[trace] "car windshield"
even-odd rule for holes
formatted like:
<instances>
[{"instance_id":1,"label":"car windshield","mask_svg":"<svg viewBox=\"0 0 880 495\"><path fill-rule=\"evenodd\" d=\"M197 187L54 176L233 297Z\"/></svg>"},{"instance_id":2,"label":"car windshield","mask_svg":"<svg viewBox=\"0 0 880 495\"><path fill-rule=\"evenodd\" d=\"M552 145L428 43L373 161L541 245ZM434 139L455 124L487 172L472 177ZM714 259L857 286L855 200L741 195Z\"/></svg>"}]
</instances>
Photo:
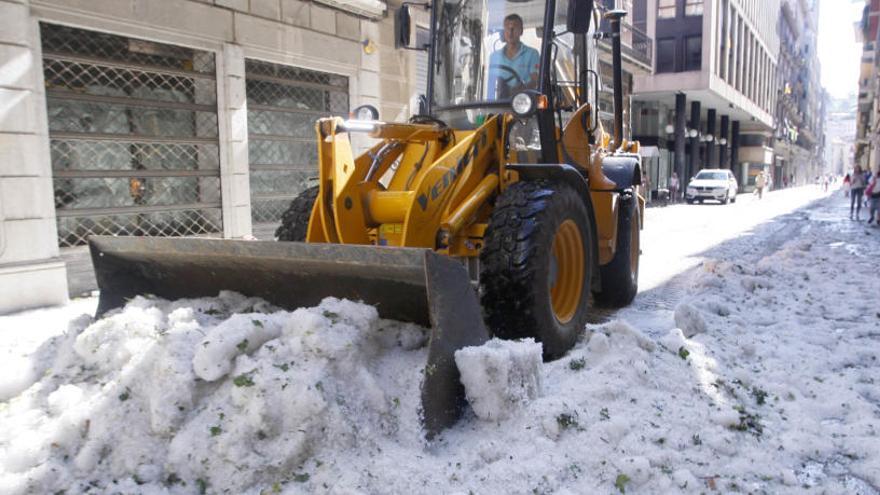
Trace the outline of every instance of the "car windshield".
<instances>
[{"instance_id":1,"label":"car windshield","mask_svg":"<svg viewBox=\"0 0 880 495\"><path fill-rule=\"evenodd\" d=\"M441 108L479 103L507 102L515 93L525 89L538 89L538 82L543 19L546 2L542 0L513 1L501 0L436 0L437 23L433 99L435 105ZM564 29L568 0L556 0L557 23Z\"/></svg>"},{"instance_id":2,"label":"car windshield","mask_svg":"<svg viewBox=\"0 0 880 495\"><path fill-rule=\"evenodd\" d=\"M694 180L728 180L728 175L724 172L713 172L703 171L698 173Z\"/></svg>"}]
</instances>

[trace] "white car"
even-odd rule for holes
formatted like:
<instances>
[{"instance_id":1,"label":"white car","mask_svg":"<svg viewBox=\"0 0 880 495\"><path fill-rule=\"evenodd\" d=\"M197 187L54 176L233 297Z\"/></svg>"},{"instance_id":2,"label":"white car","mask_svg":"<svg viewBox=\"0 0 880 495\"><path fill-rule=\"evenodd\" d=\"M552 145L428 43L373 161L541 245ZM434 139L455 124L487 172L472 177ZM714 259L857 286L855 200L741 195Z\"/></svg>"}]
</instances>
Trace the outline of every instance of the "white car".
<instances>
[{"instance_id":1,"label":"white car","mask_svg":"<svg viewBox=\"0 0 880 495\"><path fill-rule=\"evenodd\" d=\"M703 169L688 183L685 194L685 198L687 203L691 204L697 201L701 203L705 200L714 200L719 201L723 204L736 201L738 186L737 181L734 175L730 170L724 169Z\"/></svg>"}]
</instances>

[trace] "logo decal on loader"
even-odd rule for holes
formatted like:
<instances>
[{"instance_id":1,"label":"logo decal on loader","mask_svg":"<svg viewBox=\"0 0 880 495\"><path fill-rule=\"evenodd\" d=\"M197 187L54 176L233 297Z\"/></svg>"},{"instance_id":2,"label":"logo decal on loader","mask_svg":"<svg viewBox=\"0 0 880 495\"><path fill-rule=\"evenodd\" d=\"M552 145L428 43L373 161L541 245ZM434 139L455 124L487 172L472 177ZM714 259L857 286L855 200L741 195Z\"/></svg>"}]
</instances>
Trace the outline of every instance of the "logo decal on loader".
<instances>
[{"instance_id":1,"label":"logo decal on loader","mask_svg":"<svg viewBox=\"0 0 880 495\"><path fill-rule=\"evenodd\" d=\"M459 171L459 167L448 170L445 174L435 182L427 192L422 194L417 197L417 200L423 212L426 211L429 201L435 201L454 181Z\"/></svg>"},{"instance_id":2,"label":"logo decal on loader","mask_svg":"<svg viewBox=\"0 0 880 495\"><path fill-rule=\"evenodd\" d=\"M417 201L422 210L425 211L430 201L434 201L453 183L455 179L473 158L476 158L479 152L481 141L484 148L486 143L486 134L482 133L475 138L473 146L466 151L460 158L456 166L448 171L432 185L430 189L417 197Z\"/></svg>"}]
</instances>

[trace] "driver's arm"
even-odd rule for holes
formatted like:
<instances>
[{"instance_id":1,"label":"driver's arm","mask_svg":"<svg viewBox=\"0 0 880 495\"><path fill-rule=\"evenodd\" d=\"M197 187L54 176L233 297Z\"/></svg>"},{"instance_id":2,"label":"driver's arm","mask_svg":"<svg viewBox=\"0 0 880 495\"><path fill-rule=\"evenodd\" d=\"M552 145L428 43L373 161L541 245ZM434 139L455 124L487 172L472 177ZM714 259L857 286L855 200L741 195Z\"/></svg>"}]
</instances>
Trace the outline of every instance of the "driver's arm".
<instances>
[{"instance_id":1,"label":"driver's arm","mask_svg":"<svg viewBox=\"0 0 880 495\"><path fill-rule=\"evenodd\" d=\"M540 57L536 49L530 49L528 53L529 80L526 83L526 87L530 89L537 89L538 84L540 61Z\"/></svg>"},{"instance_id":2,"label":"driver's arm","mask_svg":"<svg viewBox=\"0 0 880 495\"><path fill-rule=\"evenodd\" d=\"M496 92L500 75L498 67L501 63L502 58L500 55L500 51L495 51L490 55L489 62L489 69L487 81L488 91L487 99L492 100L497 98Z\"/></svg>"}]
</instances>

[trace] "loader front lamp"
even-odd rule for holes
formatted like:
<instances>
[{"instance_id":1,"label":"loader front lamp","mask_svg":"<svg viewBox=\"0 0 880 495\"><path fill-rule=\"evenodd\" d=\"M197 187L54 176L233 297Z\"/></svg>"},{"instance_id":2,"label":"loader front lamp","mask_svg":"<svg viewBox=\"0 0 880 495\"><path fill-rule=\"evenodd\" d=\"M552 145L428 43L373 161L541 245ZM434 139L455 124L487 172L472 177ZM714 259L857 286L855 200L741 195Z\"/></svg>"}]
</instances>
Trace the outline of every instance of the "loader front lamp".
<instances>
[{"instance_id":1,"label":"loader front lamp","mask_svg":"<svg viewBox=\"0 0 880 495\"><path fill-rule=\"evenodd\" d=\"M376 128L376 123L372 121L350 120L345 120L342 125L337 128L343 132L373 132Z\"/></svg>"},{"instance_id":2,"label":"loader front lamp","mask_svg":"<svg viewBox=\"0 0 880 495\"><path fill-rule=\"evenodd\" d=\"M520 118L527 118L534 114L537 106L536 103L536 94L532 92L522 92L515 95L512 100L512 109L515 115Z\"/></svg>"}]
</instances>

